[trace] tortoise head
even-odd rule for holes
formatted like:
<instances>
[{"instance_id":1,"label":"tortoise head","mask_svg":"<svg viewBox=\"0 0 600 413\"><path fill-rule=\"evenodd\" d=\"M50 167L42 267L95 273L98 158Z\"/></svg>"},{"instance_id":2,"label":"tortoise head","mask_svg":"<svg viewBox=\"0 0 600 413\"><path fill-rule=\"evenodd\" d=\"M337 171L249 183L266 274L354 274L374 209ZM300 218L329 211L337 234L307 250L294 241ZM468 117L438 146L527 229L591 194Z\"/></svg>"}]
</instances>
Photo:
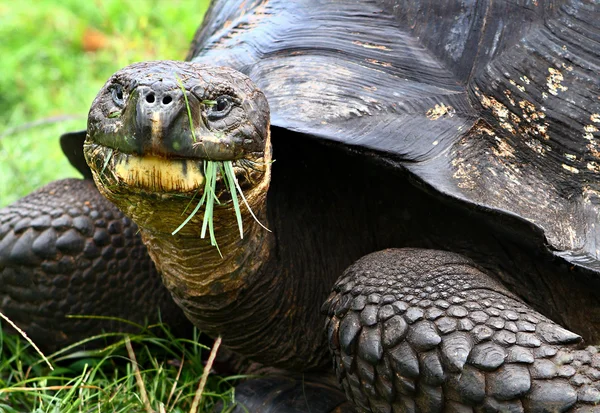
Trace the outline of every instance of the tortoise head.
<instances>
[{"instance_id":1,"label":"tortoise head","mask_svg":"<svg viewBox=\"0 0 600 413\"><path fill-rule=\"evenodd\" d=\"M226 176L223 165L228 164L250 204L266 197L270 173L270 161L269 110L266 98L246 76L232 69L221 67L212 67L188 62L157 61L133 64L115 73L99 92L90 109L84 152L100 191L147 231L170 234L185 218L182 214L187 206L202 199L207 177L207 164L216 168L214 190L218 203L213 211L216 225L228 226L227 221L237 221L231 213L232 197L226 190ZM201 213L177 234L185 236L198 236L200 225L194 225L195 221L203 222Z\"/></svg>"}]
</instances>

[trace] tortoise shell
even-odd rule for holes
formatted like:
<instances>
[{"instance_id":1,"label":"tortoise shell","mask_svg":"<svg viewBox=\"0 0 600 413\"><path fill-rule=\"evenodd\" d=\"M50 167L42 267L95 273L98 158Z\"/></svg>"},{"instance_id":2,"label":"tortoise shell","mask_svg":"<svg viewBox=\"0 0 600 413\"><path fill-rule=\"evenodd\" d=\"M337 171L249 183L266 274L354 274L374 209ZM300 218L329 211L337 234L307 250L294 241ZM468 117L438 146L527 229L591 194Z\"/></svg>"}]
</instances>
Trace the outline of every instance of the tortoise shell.
<instances>
[{"instance_id":1,"label":"tortoise shell","mask_svg":"<svg viewBox=\"0 0 600 413\"><path fill-rule=\"evenodd\" d=\"M464 202L464 206L508 214L530 224L543 238L551 252L577 265L600 272L599 218L600 186L600 7L596 1L560 1L522 0L515 2L437 0L355 1L220 0L214 2L196 36L188 59L213 65L230 66L250 76L264 92L270 102L273 126L303 133L314 138L336 142L409 171L429 189Z\"/></svg>"}]
</instances>

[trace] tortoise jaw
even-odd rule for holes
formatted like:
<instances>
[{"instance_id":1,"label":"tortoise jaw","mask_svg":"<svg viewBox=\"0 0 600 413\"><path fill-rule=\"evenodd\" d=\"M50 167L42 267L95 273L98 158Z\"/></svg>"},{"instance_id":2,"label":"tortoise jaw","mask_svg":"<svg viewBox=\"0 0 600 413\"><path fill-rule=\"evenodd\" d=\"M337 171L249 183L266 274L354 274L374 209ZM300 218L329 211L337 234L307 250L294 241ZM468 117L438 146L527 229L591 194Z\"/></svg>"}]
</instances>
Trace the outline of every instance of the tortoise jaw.
<instances>
[{"instance_id":1,"label":"tortoise jaw","mask_svg":"<svg viewBox=\"0 0 600 413\"><path fill-rule=\"evenodd\" d=\"M138 155L134 153L125 153L110 147L95 143L86 142L85 147L86 158L96 179L103 185L114 189L119 187L123 190L135 191L164 196L173 196L177 197L197 195L205 182L205 172L207 162L214 161L203 158L178 158L153 155ZM236 178L242 187L247 187L252 185L257 172L261 173L260 168L249 168L250 165L260 165L259 163L244 159L231 161ZM217 181L217 192L223 193L222 177L218 176Z\"/></svg>"},{"instance_id":2,"label":"tortoise jaw","mask_svg":"<svg viewBox=\"0 0 600 413\"><path fill-rule=\"evenodd\" d=\"M241 202L237 196L243 197L247 212L242 212L243 218L249 214L253 216L252 210L262 211L269 185L271 168L270 160L271 152L269 143L263 157L257 160L243 159L232 161L212 161L195 158L164 158L150 155L142 156L124 153L109 147L88 141L84 145L84 152L99 191L139 225L145 231L195 238L202 237L200 230L203 226L205 212L197 212L206 196L213 201L215 226L219 226L221 236L228 231L241 234L242 228L234 228L236 220L234 211ZM234 184L238 190L237 195L233 197L236 192L231 189Z\"/></svg>"},{"instance_id":3,"label":"tortoise jaw","mask_svg":"<svg viewBox=\"0 0 600 413\"><path fill-rule=\"evenodd\" d=\"M203 161L194 159L169 159L150 155L144 156L122 153L106 147L103 151L98 149L95 153L104 152L103 164L99 174L101 180L110 175L114 181L120 185L125 185L131 188L151 193L162 193L185 194L195 191L203 185L205 178L202 167Z\"/></svg>"}]
</instances>

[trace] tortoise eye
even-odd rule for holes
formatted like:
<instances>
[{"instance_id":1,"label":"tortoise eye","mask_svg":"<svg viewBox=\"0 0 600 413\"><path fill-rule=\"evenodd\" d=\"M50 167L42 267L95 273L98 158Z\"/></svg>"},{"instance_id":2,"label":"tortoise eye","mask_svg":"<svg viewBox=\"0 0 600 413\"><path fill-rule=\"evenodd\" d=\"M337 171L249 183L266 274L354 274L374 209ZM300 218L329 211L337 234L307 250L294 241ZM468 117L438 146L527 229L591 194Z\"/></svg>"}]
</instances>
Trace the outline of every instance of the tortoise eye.
<instances>
[{"instance_id":1,"label":"tortoise eye","mask_svg":"<svg viewBox=\"0 0 600 413\"><path fill-rule=\"evenodd\" d=\"M120 107L124 106L124 98L123 89L121 85L119 84L114 84L111 89L112 98L115 104Z\"/></svg>"},{"instance_id":2,"label":"tortoise eye","mask_svg":"<svg viewBox=\"0 0 600 413\"><path fill-rule=\"evenodd\" d=\"M210 120L215 120L220 119L226 116L230 111L233 105L233 101L231 97L226 95L223 95L218 97L210 107L209 107L207 115Z\"/></svg>"}]
</instances>

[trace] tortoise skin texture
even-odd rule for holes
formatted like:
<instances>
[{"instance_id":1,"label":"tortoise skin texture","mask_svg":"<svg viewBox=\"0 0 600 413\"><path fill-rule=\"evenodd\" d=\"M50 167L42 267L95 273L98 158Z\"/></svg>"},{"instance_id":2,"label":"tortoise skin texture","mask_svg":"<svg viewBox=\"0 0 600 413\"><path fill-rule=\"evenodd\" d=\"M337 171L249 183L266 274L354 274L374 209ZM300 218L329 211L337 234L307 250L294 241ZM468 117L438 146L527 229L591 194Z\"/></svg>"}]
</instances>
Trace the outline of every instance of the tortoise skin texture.
<instances>
[{"instance_id":1,"label":"tortoise skin texture","mask_svg":"<svg viewBox=\"0 0 600 413\"><path fill-rule=\"evenodd\" d=\"M0 210L0 310L25 331L43 350L52 351L104 331L137 331L135 327L114 321L104 321L93 319L66 319L66 315L93 315L119 317L143 325L147 321L158 321L159 309L163 320L175 328L185 325L181 312L173 302L137 233L137 226L112 204L100 195L90 180L68 179L54 182Z\"/></svg>"},{"instance_id":2,"label":"tortoise skin texture","mask_svg":"<svg viewBox=\"0 0 600 413\"><path fill-rule=\"evenodd\" d=\"M596 347L581 348L581 338L534 311L499 284L493 281L470 261L459 255L442 251L411 249L389 249L368 255L349 267L338 281L323 308L328 315L327 330L336 372L349 398L363 411L425 412L518 411L591 411L600 401L600 354Z\"/></svg>"}]
</instances>

